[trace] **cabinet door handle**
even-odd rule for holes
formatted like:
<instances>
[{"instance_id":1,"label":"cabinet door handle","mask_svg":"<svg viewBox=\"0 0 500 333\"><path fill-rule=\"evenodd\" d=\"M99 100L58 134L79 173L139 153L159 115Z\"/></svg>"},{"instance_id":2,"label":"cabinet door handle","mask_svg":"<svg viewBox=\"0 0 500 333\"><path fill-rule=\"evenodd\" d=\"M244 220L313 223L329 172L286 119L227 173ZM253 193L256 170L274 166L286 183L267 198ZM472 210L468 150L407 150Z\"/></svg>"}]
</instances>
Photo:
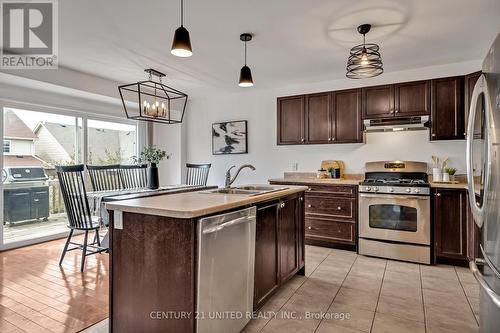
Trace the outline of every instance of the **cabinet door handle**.
<instances>
[{"instance_id":1,"label":"cabinet door handle","mask_svg":"<svg viewBox=\"0 0 500 333\"><path fill-rule=\"evenodd\" d=\"M436 193L435 195L439 197L441 196L441 193Z\"/></svg>"},{"instance_id":2,"label":"cabinet door handle","mask_svg":"<svg viewBox=\"0 0 500 333\"><path fill-rule=\"evenodd\" d=\"M400 111L396 109L395 112L396 113L398 113Z\"/></svg>"},{"instance_id":3,"label":"cabinet door handle","mask_svg":"<svg viewBox=\"0 0 500 333\"><path fill-rule=\"evenodd\" d=\"M285 207L285 203L283 201L280 205L280 208L284 208Z\"/></svg>"},{"instance_id":4,"label":"cabinet door handle","mask_svg":"<svg viewBox=\"0 0 500 333\"><path fill-rule=\"evenodd\" d=\"M436 137L436 134L434 133L432 133L432 137Z\"/></svg>"},{"instance_id":5,"label":"cabinet door handle","mask_svg":"<svg viewBox=\"0 0 500 333\"><path fill-rule=\"evenodd\" d=\"M313 206L310 204L309 203L307 207L310 208Z\"/></svg>"},{"instance_id":6,"label":"cabinet door handle","mask_svg":"<svg viewBox=\"0 0 500 333\"><path fill-rule=\"evenodd\" d=\"M389 114L393 114L394 111L391 109L389 112Z\"/></svg>"},{"instance_id":7,"label":"cabinet door handle","mask_svg":"<svg viewBox=\"0 0 500 333\"><path fill-rule=\"evenodd\" d=\"M310 226L308 226L308 230L311 230L313 228Z\"/></svg>"},{"instance_id":8,"label":"cabinet door handle","mask_svg":"<svg viewBox=\"0 0 500 333\"><path fill-rule=\"evenodd\" d=\"M303 201L303 197L300 197L299 200L302 201Z\"/></svg>"},{"instance_id":9,"label":"cabinet door handle","mask_svg":"<svg viewBox=\"0 0 500 333\"><path fill-rule=\"evenodd\" d=\"M342 209L341 206L338 206L337 209L338 210L340 211Z\"/></svg>"},{"instance_id":10,"label":"cabinet door handle","mask_svg":"<svg viewBox=\"0 0 500 333\"><path fill-rule=\"evenodd\" d=\"M335 141L335 138L332 138L332 141Z\"/></svg>"},{"instance_id":11,"label":"cabinet door handle","mask_svg":"<svg viewBox=\"0 0 500 333\"><path fill-rule=\"evenodd\" d=\"M301 142L304 142L306 140L303 138L302 137Z\"/></svg>"},{"instance_id":12,"label":"cabinet door handle","mask_svg":"<svg viewBox=\"0 0 500 333\"><path fill-rule=\"evenodd\" d=\"M313 189L309 187L308 190L309 191L311 191Z\"/></svg>"}]
</instances>

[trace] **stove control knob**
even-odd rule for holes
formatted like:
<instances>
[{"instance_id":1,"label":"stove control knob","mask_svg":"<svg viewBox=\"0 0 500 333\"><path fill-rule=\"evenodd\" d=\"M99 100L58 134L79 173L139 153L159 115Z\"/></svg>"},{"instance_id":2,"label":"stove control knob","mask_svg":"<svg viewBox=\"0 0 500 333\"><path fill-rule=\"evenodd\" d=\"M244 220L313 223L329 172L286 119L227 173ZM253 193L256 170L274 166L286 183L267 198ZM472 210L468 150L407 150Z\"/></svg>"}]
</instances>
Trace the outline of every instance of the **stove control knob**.
<instances>
[{"instance_id":1,"label":"stove control knob","mask_svg":"<svg viewBox=\"0 0 500 333\"><path fill-rule=\"evenodd\" d=\"M373 187L373 191L376 192L378 192L379 188L378 190L378 187Z\"/></svg>"},{"instance_id":2,"label":"stove control knob","mask_svg":"<svg viewBox=\"0 0 500 333\"><path fill-rule=\"evenodd\" d=\"M390 187L392 188L389 188L389 192L394 192L394 188Z\"/></svg>"},{"instance_id":3,"label":"stove control knob","mask_svg":"<svg viewBox=\"0 0 500 333\"><path fill-rule=\"evenodd\" d=\"M416 188L414 189L414 193L420 193L420 189Z\"/></svg>"},{"instance_id":4,"label":"stove control knob","mask_svg":"<svg viewBox=\"0 0 500 333\"><path fill-rule=\"evenodd\" d=\"M407 188L406 191L407 193L411 193L411 188Z\"/></svg>"},{"instance_id":5,"label":"stove control knob","mask_svg":"<svg viewBox=\"0 0 500 333\"><path fill-rule=\"evenodd\" d=\"M371 187L368 186L366 187L365 188L366 191L371 191Z\"/></svg>"}]
</instances>

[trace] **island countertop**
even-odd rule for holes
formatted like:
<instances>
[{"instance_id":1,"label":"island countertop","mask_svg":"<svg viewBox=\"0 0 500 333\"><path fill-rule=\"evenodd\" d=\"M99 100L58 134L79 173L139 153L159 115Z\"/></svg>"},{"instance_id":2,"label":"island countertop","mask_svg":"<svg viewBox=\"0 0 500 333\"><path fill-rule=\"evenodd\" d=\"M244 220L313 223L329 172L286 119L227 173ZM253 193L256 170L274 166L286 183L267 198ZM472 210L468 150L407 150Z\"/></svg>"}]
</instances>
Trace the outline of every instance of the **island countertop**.
<instances>
[{"instance_id":1,"label":"island countertop","mask_svg":"<svg viewBox=\"0 0 500 333\"><path fill-rule=\"evenodd\" d=\"M139 198L127 200L112 202L106 204L107 210L114 210L151 215L179 218L193 218L212 214L277 198L307 190L307 186L297 186L287 185L286 189L250 196L246 194L232 194L210 193L207 191L199 191Z\"/></svg>"}]
</instances>

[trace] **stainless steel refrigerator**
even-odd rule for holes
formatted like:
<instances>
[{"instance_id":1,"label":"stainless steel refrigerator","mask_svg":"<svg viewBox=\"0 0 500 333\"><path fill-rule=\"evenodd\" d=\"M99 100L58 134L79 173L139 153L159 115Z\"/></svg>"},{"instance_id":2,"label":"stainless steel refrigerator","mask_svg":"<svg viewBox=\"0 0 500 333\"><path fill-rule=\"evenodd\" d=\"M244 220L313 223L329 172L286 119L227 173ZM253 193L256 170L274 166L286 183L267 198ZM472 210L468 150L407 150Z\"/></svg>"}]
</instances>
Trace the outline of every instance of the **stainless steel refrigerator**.
<instances>
[{"instance_id":1,"label":"stainless steel refrigerator","mask_svg":"<svg viewBox=\"0 0 500 333\"><path fill-rule=\"evenodd\" d=\"M480 256L471 261L469 265L480 285L480 333L500 332L500 34L498 34L483 63L482 74L475 85L471 99L467 133L467 148L466 153L469 196L469 202L474 219L481 231Z\"/></svg>"}]
</instances>

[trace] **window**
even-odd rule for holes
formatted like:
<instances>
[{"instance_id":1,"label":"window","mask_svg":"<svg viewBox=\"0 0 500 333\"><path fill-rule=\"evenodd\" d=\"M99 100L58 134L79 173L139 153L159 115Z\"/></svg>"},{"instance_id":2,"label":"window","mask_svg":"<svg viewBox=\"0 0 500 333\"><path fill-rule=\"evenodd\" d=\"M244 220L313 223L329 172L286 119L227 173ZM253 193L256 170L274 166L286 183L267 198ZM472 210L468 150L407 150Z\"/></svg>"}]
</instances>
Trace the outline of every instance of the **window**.
<instances>
[{"instance_id":1,"label":"window","mask_svg":"<svg viewBox=\"0 0 500 333\"><path fill-rule=\"evenodd\" d=\"M11 141L9 140L4 140L3 143L3 152L6 153L10 153L11 151Z\"/></svg>"},{"instance_id":2,"label":"window","mask_svg":"<svg viewBox=\"0 0 500 333\"><path fill-rule=\"evenodd\" d=\"M136 124L104 121L88 119L87 124L87 164L94 165L123 164L132 164L137 153L137 131Z\"/></svg>"}]
</instances>

